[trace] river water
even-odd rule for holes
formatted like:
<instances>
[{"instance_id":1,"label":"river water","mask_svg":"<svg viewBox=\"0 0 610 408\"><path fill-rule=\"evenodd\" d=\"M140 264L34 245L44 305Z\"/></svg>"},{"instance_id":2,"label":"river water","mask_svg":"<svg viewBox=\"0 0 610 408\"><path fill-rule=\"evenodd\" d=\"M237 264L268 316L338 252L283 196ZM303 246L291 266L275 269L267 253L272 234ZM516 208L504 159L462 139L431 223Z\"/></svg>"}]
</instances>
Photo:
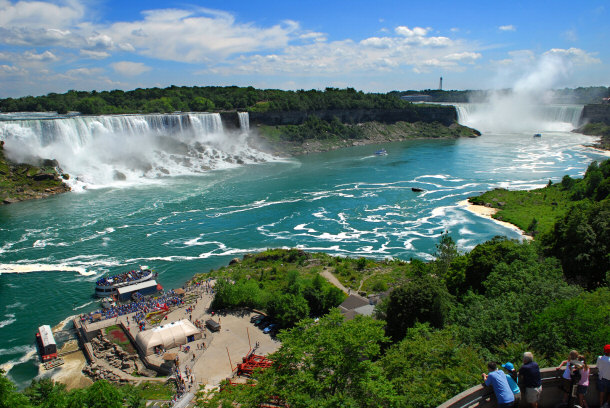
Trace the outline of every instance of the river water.
<instances>
[{"instance_id":1,"label":"river water","mask_svg":"<svg viewBox=\"0 0 610 408\"><path fill-rule=\"evenodd\" d=\"M453 140L421 140L384 144L388 156L376 156L377 145L362 146L290 159L275 160L271 156L248 151L244 154L259 159L200 172L181 172L167 176L145 173L139 179L121 167L128 179L108 186L108 169L104 168L101 184L43 200L31 201L0 207L0 364L21 388L39 374L34 345L34 334L40 324L56 325L70 316L100 308L92 296L95 280L105 273L118 273L146 264L160 274L158 280L166 289L180 286L195 273L226 265L231 258L272 247L294 247L344 256L429 260L441 233L448 230L463 252L497 235L519 238L519 233L466 211L458 202L492 188L528 189L545 185L550 180L559 181L563 175L580 176L591 161L605 159L599 152L582 146L596 139L563 131L545 131L542 138L531 137L541 129L503 132L496 130L484 131L482 137ZM78 174L78 164L71 163L70 174ZM89 162L102 162L106 157L91 156ZM90 172L80 180L90 180L96 176ZM59 142L47 141L40 148ZM413 193L413 187L425 190ZM86 154L95 155L95 148Z\"/></svg>"}]
</instances>

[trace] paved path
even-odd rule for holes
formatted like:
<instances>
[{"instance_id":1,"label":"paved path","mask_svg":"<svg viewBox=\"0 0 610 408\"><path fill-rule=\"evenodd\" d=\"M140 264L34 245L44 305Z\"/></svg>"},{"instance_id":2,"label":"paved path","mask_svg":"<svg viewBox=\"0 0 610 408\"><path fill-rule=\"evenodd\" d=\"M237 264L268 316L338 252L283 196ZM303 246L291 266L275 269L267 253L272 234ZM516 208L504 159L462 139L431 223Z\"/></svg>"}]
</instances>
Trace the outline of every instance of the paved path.
<instances>
[{"instance_id":1,"label":"paved path","mask_svg":"<svg viewBox=\"0 0 610 408\"><path fill-rule=\"evenodd\" d=\"M325 267L321 274L321 275L325 278L332 284L344 292L344 293L349 294L352 292L340 283L340 281L327 269Z\"/></svg>"}]
</instances>

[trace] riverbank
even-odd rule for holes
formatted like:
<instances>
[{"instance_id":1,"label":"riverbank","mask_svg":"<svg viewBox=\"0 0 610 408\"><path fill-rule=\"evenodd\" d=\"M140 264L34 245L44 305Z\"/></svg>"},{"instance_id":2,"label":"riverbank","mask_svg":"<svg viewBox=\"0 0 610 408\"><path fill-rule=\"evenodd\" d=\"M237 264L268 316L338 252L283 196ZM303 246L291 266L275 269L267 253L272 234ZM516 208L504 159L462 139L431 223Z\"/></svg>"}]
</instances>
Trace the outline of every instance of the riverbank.
<instances>
[{"instance_id":1,"label":"riverbank","mask_svg":"<svg viewBox=\"0 0 610 408\"><path fill-rule=\"evenodd\" d=\"M398 122L391 124L387 124L379 122L367 122L344 126L355 128L361 137L355 138L343 138L332 135L319 135L314 138L308 138L304 140L287 140L286 135L291 125L280 125L276 126L258 125L255 129L262 142L260 147L279 155L297 156L328 151L357 146L395 142L409 140L454 139L462 137L477 137L481 135L477 130L455 123L449 126L438 123L412 122Z\"/></svg>"},{"instance_id":2,"label":"riverbank","mask_svg":"<svg viewBox=\"0 0 610 408\"><path fill-rule=\"evenodd\" d=\"M499 209L482 205L473 204L468 200L465 200L458 202L458 205L471 213L484 218L491 220L496 223L512 230L520 233L524 239L529 240L533 240L533 236L529 235L523 230L515 225L508 222L499 220L493 217L499 210Z\"/></svg>"}]
</instances>

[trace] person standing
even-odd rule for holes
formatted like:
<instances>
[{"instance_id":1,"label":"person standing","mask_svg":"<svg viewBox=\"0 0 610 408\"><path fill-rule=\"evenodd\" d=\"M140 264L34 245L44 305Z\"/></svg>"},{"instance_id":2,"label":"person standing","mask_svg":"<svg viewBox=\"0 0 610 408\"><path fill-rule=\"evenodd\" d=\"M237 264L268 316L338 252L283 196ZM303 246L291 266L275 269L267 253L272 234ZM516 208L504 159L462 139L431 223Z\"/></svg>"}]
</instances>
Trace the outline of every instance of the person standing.
<instances>
[{"instance_id":1,"label":"person standing","mask_svg":"<svg viewBox=\"0 0 610 408\"><path fill-rule=\"evenodd\" d=\"M608 408L609 404L610 394L610 344L606 344L603 349L604 355L598 357L596 364L598 369L598 379L599 403L600 407L604 408Z\"/></svg>"},{"instance_id":2,"label":"person standing","mask_svg":"<svg viewBox=\"0 0 610 408\"><path fill-rule=\"evenodd\" d=\"M521 391L518 385L518 378L516 370L515 371L514 366L511 362L507 362L501 366L507 370L506 376L508 383L513 393L515 399L513 407L519 407L521 399Z\"/></svg>"},{"instance_id":3,"label":"person standing","mask_svg":"<svg viewBox=\"0 0 610 408\"><path fill-rule=\"evenodd\" d=\"M523 356L523 364L518 372L523 381L521 382L525 389L525 399L528 405L533 408L537 408L542 389L541 384L541 376L539 366L533 359L533 354L530 352L525 352Z\"/></svg>"},{"instance_id":4,"label":"person standing","mask_svg":"<svg viewBox=\"0 0 610 408\"><path fill-rule=\"evenodd\" d=\"M512 408L515 400L513 392L508 383L506 376L503 372L498 370L495 362L489 362L487 366L489 370L488 374L483 373L482 375L485 386L492 386L498 403L498 408Z\"/></svg>"}]
</instances>

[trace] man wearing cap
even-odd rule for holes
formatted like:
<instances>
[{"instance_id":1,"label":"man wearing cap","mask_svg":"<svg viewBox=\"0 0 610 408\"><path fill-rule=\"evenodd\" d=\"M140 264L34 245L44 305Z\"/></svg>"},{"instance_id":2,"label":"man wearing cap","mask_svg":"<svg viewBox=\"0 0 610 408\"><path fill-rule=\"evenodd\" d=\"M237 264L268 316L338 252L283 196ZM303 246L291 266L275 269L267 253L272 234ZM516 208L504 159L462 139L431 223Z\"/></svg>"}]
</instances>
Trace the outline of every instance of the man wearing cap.
<instances>
[{"instance_id":1,"label":"man wearing cap","mask_svg":"<svg viewBox=\"0 0 610 408\"><path fill-rule=\"evenodd\" d=\"M489 374L482 373L485 386L492 386L498 403L498 408L512 408L515 400L513 393L509 385L505 374L501 371L497 370L497 366L495 362L489 362L488 364Z\"/></svg>"},{"instance_id":2,"label":"man wearing cap","mask_svg":"<svg viewBox=\"0 0 610 408\"><path fill-rule=\"evenodd\" d=\"M513 393L514 397L514 407L519 407L521 398L521 391L517 383L518 381L517 373L514 366L510 361L506 363L501 365L509 372L506 375L507 381Z\"/></svg>"},{"instance_id":3,"label":"man wearing cap","mask_svg":"<svg viewBox=\"0 0 610 408\"><path fill-rule=\"evenodd\" d=\"M604 345L604 355L598 357L596 364L598 369L598 386L600 407L608 408L608 402L610 395L610 344Z\"/></svg>"}]
</instances>

